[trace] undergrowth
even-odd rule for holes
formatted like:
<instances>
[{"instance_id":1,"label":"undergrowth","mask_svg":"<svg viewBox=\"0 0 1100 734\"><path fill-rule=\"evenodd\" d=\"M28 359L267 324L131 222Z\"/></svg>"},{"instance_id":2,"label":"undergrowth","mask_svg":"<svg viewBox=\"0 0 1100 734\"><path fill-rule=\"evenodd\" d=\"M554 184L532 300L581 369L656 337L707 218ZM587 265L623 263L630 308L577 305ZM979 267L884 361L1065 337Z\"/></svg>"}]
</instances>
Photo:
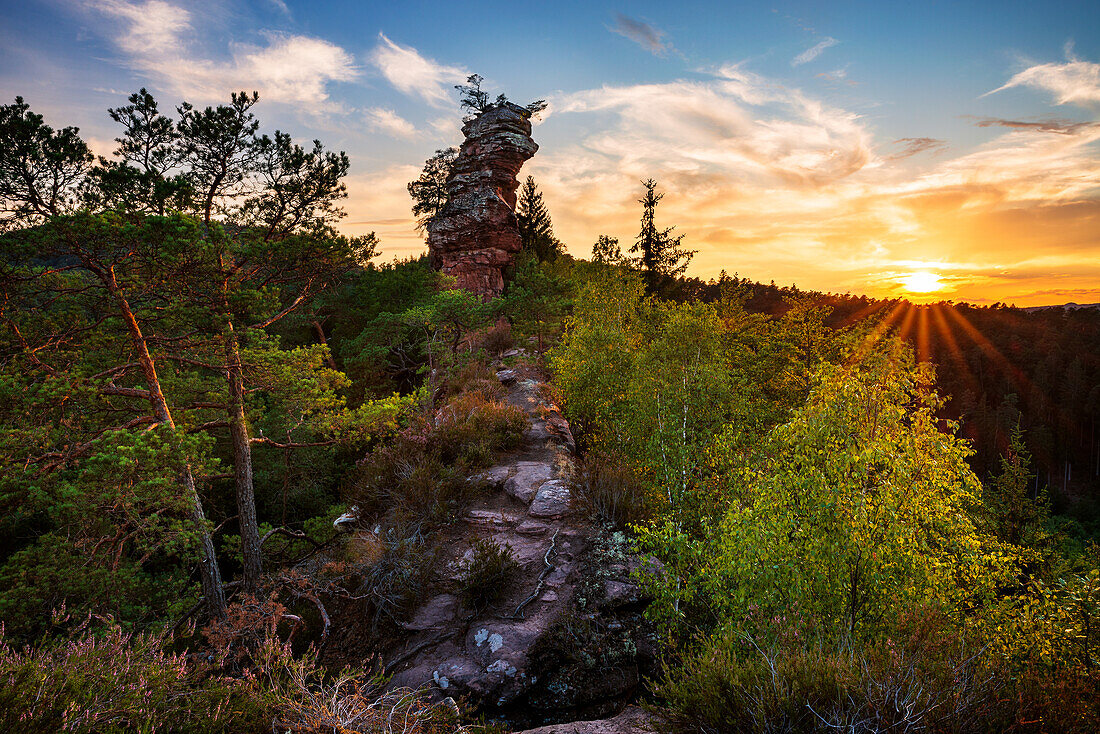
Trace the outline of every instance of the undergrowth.
<instances>
[{"instance_id":1,"label":"undergrowth","mask_svg":"<svg viewBox=\"0 0 1100 734\"><path fill-rule=\"evenodd\" d=\"M503 545L492 539L475 540L471 545L472 555L461 567L460 585L462 598L468 606L474 609L482 609L498 601L506 592L510 583L519 572L520 566L509 546Z\"/></svg>"},{"instance_id":2,"label":"undergrowth","mask_svg":"<svg viewBox=\"0 0 1100 734\"><path fill-rule=\"evenodd\" d=\"M585 458L571 484L572 494L578 505L597 518L605 521L620 529L644 521L649 516L642 486L629 463L613 455L592 450Z\"/></svg>"}]
</instances>

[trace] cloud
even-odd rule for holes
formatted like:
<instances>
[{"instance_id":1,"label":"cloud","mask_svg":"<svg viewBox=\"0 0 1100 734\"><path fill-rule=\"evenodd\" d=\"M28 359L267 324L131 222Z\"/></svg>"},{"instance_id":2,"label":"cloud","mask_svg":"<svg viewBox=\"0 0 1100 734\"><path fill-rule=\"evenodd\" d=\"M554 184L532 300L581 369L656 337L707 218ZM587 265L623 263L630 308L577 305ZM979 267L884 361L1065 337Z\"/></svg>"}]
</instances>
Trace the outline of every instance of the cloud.
<instances>
[{"instance_id":1,"label":"cloud","mask_svg":"<svg viewBox=\"0 0 1100 734\"><path fill-rule=\"evenodd\" d=\"M283 0L266 0L267 4L271 5L276 10L289 19L292 15L287 3Z\"/></svg>"},{"instance_id":2,"label":"cloud","mask_svg":"<svg viewBox=\"0 0 1100 734\"><path fill-rule=\"evenodd\" d=\"M615 23L607 28L612 32L622 36L634 42L652 54L658 56L665 56L670 51L674 50L672 45L661 40L667 33L651 24L620 13L616 13Z\"/></svg>"},{"instance_id":3,"label":"cloud","mask_svg":"<svg viewBox=\"0 0 1100 734\"><path fill-rule=\"evenodd\" d=\"M1014 87L1030 87L1050 92L1058 104L1072 104L1083 107L1094 107L1100 104L1100 64L1088 62L1071 57L1066 63L1060 64L1051 63L1032 66L1014 75L1006 84L983 95L987 96Z\"/></svg>"},{"instance_id":4,"label":"cloud","mask_svg":"<svg viewBox=\"0 0 1100 734\"><path fill-rule=\"evenodd\" d=\"M373 131L382 133L398 139L413 139L417 133L415 126L392 110L378 107L365 109L364 113L368 128Z\"/></svg>"},{"instance_id":5,"label":"cloud","mask_svg":"<svg viewBox=\"0 0 1100 734\"><path fill-rule=\"evenodd\" d=\"M395 88L407 95L419 97L435 107L445 107L454 105L453 85L464 82L470 73L460 67L446 66L423 56L414 48L399 45L380 32L379 42L370 54L369 60Z\"/></svg>"},{"instance_id":6,"label":"cloud","mask_svg":"<svg viewBox=\"0 0 1100 734\"><path fill-rule=\"evenodd\" d=\"M830 37L826 37L820 42L793 58L790 66L795 67L813 61L827 49L840 43L837 39Z\"/></svg>"},{"instance_id":7,"label":"cloud","mask_svg":"<svg viewBox=\"0 0 1100 734\"><path fill-rule=\"evenodd\" d=\"M149 0L143 3L124 0L100 0L90 4L95 8L122 21L124 26L116 37L116 42L123 51L136 56L145 56L157 52L174 57L180 56L184 49L181 36L191 30L190 13L185 9L160 0Z\"/></svg>"},{"instance_id":8,"label":"cloud","mask_svg":"<svg viewBox=\"0 0 1100 734\"><path fill-rule=\"evenodd\" d=\"M1094 122L1078 122L1062 119L1051 119L1039 121L1021 121L998 118L981 118L975 124L979 127L1002 127L1021 130L1031 130L1037 132L1064 134L1073 134L1085 128L1096 126L1100 123Z\"/></svg>"},{"instance_id":9,"label":"cloud","mask_svg":"<svg viewBox=\"0 0 1100 734\"><path fill-rule=\"evenodd\" d=\"M890 156L890 159L895 160L912 156L923 152L930 151L939 152L947 148L946 142L942 140L928 137L918 137L916 138L902 138L894 141L894 145L901 145L901 150Z\"/></svg>"},{"instance_id":10,"label":"cloud","mask_svg":"<svg viewBox=\"0 0 1100 734\"><path fill-rule=\"evenodd\" d=\"M231 90L258 90L266 101L297 105L313 112L330 111L338 107L330 99L327 86L332 82L352 81L359 75L352 56L341 47L324 40L307 36L265 32L263 44L233 43L228 47L229 57L224 59L205 58L193 40L197 33L191 13L184 8L162 0L94 0L88 6L119 23L114 39L132 67L177 94L207 100L224 98Z\"/></svg>"},{"instance_id":11,"label":"cloud","mask_svg":"<svg viewBox=\"0 0 1100 734\"><path fill-rule=\"evenodd\" d=\"M588 138L586 148L620 161L622 166L644 176L647 171L690 172L736 171L739 177L800 187L815 187L845 178L871 162L869 138L856 115L832 108L799 92L776 85L732 65L717 70L715 79L699 82L682 80L666 83L603 88L569 95L560 102L560 114L608 111L618 114L618 126Z\"/></svg>"},{"instance_id":12,"label":"cloud","mask_svg":"<svg viewBox=\"0 0 1100 734\"><path fill-rule=\"evenodd\" d=\"M727 64L708 71L710 78L589 89L557 97L555 122L586 130L584 138L543 150L523 169L537 180L555 220L556 233L573 253L584 258L599 233L630 241L638 226L640 179L655 177L666 196L657 212L659 226L676 225L687 246L697 251L691 274L712 278L722 269L749 277L829 291L889 295L898 283L874 274L908 275L919 264L935 263L946 287L937 297L1039 304L1057 296L1040 293L1056 277L1100 302L1100 248L1095 223L1100 220L1100 126L1053 120L1019 126L990 122L993 139L960 155L938 138L917 137L877 142L869 120L806 92L748 70L744 64ZM915 168L911 158L933 152Z\"/></svg>"},{"instance_id":13,"label":"cloud","mask_svg":"<svg viewBox=\"0 0 1100 734\"><path fill-rule=\"evenodd\" d=\"M844 84L855 87L858 83L856 81L848 79L848 65L828 72L817 73L816 77L820 78L832 83L839 84Z\"/></svg>"}]
</instances>

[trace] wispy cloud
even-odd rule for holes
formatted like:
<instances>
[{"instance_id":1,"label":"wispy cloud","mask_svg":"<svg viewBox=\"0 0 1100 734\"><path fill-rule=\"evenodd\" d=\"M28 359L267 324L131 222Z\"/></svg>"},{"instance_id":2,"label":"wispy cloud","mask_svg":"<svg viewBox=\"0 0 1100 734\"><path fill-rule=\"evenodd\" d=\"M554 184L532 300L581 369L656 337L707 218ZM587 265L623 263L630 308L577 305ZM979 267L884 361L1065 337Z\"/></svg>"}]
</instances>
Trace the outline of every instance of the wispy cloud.
<instances>
[{"instance_id":1,"label":"wispy cloud","mask_svg":"<svg viewBox=\"0 0 1100 734\"><path fill-rule=\"evenodd\" d=\"M1071 56L1067 62L1062 64L1052 63L1034 65L1014 75L1006 84L981 96L986 96L1015 87L1030 87L1050 92L1058 104L1071 104L1089 108L1100 106L1100 64L1084 61Z\"/></svg>"},{"instance_id":2,"label":"wispy cloud","mask_svg":"<svg viewBox=\"0 0 1100 734\"><path fill-rule=\"evenodd\" d=\"M724 67L715 72L717 78L703 82L687 81L603 88L575 94L561 100L560 112L616 111L619 116L616 128L590 138L585 144L591 149L616 158L643 175L645 170L696 171L731 169L775 183L813 187L839 180L861 169L872 160L868 136L857 115L835 109L794 90L770 83L735 66Z\"/></svg>"},{"instance_id":3,"label":"wispy cloud","mask_svg":"<svg viewBox=\"0 0 1100 734\"><path fill-rule=\"evenodd\" d=\"M399 45L380 32L378 43L370 55L370 61L395 88L407 95L420 97L433 106L444 107L453 105L453 85L465 81L470 72L458 67L444 65L422 55L413 47Z\"/></svg>"},{"instance_id":4,"label":"wispy cloud","mask_svg":"<svg viewBox=\"0 0 1100 734\"><path fill-rule=\"evenodd\" d=\"M827 49L840 43L837 39L831 37L827 37L812 47L806 50L792 59L791 66L794 67L813 61Z\"/></svg>"},{"instance_id":5,"label":"wispy cloud","mask_svg":"<svg viewBox=\"0 0 1100 734\"><path fill-rule=\"evenodd\" d=\"M284 0L266 0L267 3L284 16L288 18L292 16L290 9Z\"/></svg>"},{"instance_id":6,"label":"wispy cloud","mask_svg":"<svg viewBox=\"0 0 1100 734\"><path fill-rule=\"evenodd\" d=\"M1085 128L1098 126L1099 122L1084 122L1061 119L1050 119L1038 121L1022 121L997 118L982 118L977 120L975 124L979 127L1002 127L1020 130L1031 130L1037 132L1063 134L1073 134Z\"/></svg>"},{"instance_id":7,"label":"wispy cloud","mask_svg":"<svg viewBox=\"0 0 1100 734\"><path fill-rule=\"evenodd\" d=\"M836 84L845 84L851 86L856 86L858 82L848 79L848 67L846 66L830 71L818 73L817 77Z\"/></svg>"},{"instance_id":8,"label":"wispy cloud","mask_svg":"<svg viewBox=\"0 0 1100 734\"><path fill-rule=\"evenodd\" d=\"M667 35L664 31L647 22L630 17L621 13L617 13L614 24L607 26L609 30L634 42L647 51L657 56L664 56L674 49L671 43L661 40Z\"/></svg>"},{"instance_id":9,"label":"wispy cloud","mask_svg":"<svg viewBox=\"0 0 1100 734\"><path fill-rule=\"evenodd\" d=\"M126 0L94 0L88 5L120 21L122 25L115 37L116 44L125 52L139 58L159 53L176 58L184 52L182 36L191 31L191 15L186 9L161 0L148 0L144 2L130 2Z\"/></svg>"},{"instance_id":10,"label":"wispy cloud","mask_svg":"<svg viewBox=\"0 0 1100 734\"><path fill-rule=\"evenodd\" d=\"M900 147L900 150L889 157L894 160L905 158L928 151L938 152L946 149L947 145L945 141L938 139L927 137L916 137L914 138L902 138L894 141L895 145Z\"/></svg>"},{"instance_id":11,"label":"wispy cloud","mask_svg":"<svg viewBox=\"0 0 1100 734\"><path fill-rule=\"evenodd\" d=\"M413 139L418 134L415 126L392 110L379 107L365 109L364 114L367 125L370 130L401 139Z\"/></svg>"},{"instance_id":12,"label":"wispy cloud","mask_svg":"<svg viewBox=\"0 0 1100 734\"><path fill-rule=\"evenodd\" d=\"M195 27L192 13L182 6L159 0L91 0L89 7L119 24L112 38L126 57L126 62L140 73L180 95L205 100L224 98L230 90L258 90L266 101L300 105L314 111L329 111L338 107L330 98L327 86L332 82L352 81L359 73L350 54L335 44L313 37L270 32L262 34L265 40L262 45L238 43L229 45L227 59L205 58L193 40L203 30Z\"/></svg>"}]
</instances>

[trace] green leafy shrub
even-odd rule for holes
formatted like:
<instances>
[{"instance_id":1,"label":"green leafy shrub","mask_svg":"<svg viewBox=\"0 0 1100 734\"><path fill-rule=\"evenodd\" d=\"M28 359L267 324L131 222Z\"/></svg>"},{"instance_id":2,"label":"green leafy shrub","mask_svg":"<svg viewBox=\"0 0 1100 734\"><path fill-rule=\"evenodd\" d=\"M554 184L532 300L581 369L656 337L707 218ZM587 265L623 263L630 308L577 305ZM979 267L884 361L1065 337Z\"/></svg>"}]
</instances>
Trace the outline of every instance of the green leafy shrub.
<instances>
[{"instance_id":1,"label":"green leafy shrub","mask_svg":"<svg viewBox=\"0 0 1100 734\"><path fill-rule=\"evenodd\" d=\"M462 566L460 580L462 597L469 607L481 609L497 601L502 597L510 582L518 574L520 567L510 547L499 543L493 539L483 539L472 542L472 555Z\"/></svg>"},{"instance_id":2,"label":"green leafy shrub","mask_svg":"<svg viewBox=\"0 0 1100 734\"><path fill-rule=\"evenodd\" d=\"M1016 720L1041 722L1048 731L1089 732L1100 731L1100 632L1096 629L1100 615L1100 570L1093 569L1083 574L1071 574L1050 584L1036 581L1020 594L1005 597L995 606L974 620L974 625L989 643L991 651L1013 675L1012 699L1016 704Z\"/></svg>"}]
</instances>

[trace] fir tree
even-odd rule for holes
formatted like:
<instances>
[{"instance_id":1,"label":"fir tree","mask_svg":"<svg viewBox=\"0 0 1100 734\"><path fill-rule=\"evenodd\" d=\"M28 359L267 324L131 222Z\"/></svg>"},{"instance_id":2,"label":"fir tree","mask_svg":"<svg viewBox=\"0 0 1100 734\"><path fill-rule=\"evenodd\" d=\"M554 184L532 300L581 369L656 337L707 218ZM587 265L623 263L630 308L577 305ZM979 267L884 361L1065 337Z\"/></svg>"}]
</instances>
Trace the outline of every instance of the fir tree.
<instances>
[{"instance_id":1,"label":"fir tree","mask_svg":"<svg viewBox=\"0 0 1100 734\"><path fill-rule=\"evenodd\" d=\"M561 243L554 237L551 218L540 193L532 176L528 176L520 191L517 206L517 217L524 250L535 255L539 262L554 260L561 252Z\"/></svg>"},{"instance_id":2,"label":"fir tree","mask_svg":"<svg viewBox=\"0 0 1100 734\"><path fill-rule=\"evenodd\" d=\"M655 208L664 195L655 193L656 183L652 178L642 182L647 191L642 199L638 200L643 206L641 229L629 252L637 254L633 261L634 265L642 270L647 290L650 294L656 293L663 278L674 278L682 276L695 252L684 249L681 245L683 235L672 236L673 227L658 229L655 224Z\"/></svg>"}]
</instances>

